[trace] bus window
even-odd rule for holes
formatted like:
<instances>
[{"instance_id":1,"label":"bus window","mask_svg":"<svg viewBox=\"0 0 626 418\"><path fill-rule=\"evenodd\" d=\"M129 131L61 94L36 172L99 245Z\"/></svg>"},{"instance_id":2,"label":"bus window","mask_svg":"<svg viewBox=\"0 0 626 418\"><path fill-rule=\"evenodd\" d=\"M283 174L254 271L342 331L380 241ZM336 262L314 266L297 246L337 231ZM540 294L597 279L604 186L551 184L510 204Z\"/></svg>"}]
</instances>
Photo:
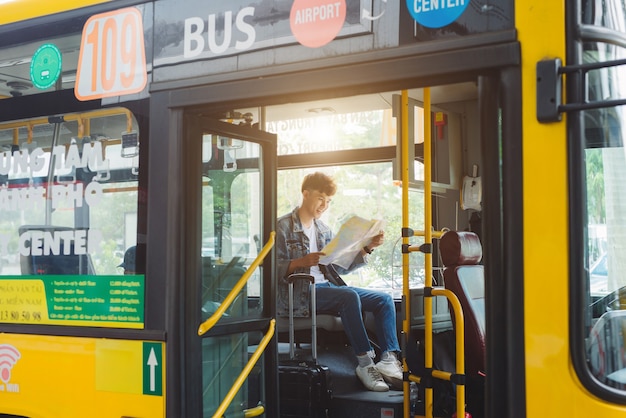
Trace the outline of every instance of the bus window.
<instances>
[{"instance_id":1,"label":"bus window","mask_svg":"<svg viewBox=\"0 0 626 418\"><path fill-rule=\"evenodd\" d=\"M203 154L208 160L203 163L202 216L202 249L203 277L202 314L204 319L208 318L225 298L260 251L261 213L259 206L261 185L260 164L260 145L236 140L225 141L226 138L216 135L206 135L203 144ZM257 269L247 283L239 302L228 312L228 316L249 316L247 299L254 300L260 303L261 287L260 273ZM253 305L254 310L260 310L261 306Z\"/></svg>"},{"instance_id":2,"label":"bus window","mask_svg":"<svg viewBox=\"0 0 626 418\"><path fill-rule=\"evenodd\" d=\"M385 243L370 256L368 265L344 277L349 284L360 287L368 287L387 292L398 299L402 291L401 217L402 213L400 178L397 161L399 154L397 134L400 130L398 117L400 102L400 92L386 92L378 95L358 96L347 99L337 98L323 106L315 107L323 102L313 102L267 107L266 112L266 129L277 134L279 159L277 216L287 213L301 203L300 182L308 172L319 170L333 176L338 186L338 191L323 219L336 233L344 221L354 214L367 219L383 219L386 224ZM460 118L457 113L449 110L437 109L432 116L441 115L447 122L437 130L437 140L433 148L433 156L438 162L433 169L433 178L437 181L435 200L450 198L456 199L456 178L460 176L458 158L461 140ZM410 122L412 137L416 149L409 201L410 225L417 230L423 228L424 217L423 170L422 157L417 154L424 141L423 108L419 91L413 91L410 100L413 112ZM417 288L424 285L425 273L423 257L411 257L409 279L410 287ZM410 244L418 245L424 242L422 237L410 237ZM436 229L456 229L457 225L436 225ZM443 284L437 269L434 274L434 283ZM335 165L333 155L341 155L340 164ZM255 110L240 110L241 114ZM365 159L358 157L367 154Z\"/></svg>"},{"instance_id":3,"label":"bus window","mask_svg":"<svg viewBox=\"0 0 626 418\"><path fill-rule=\"evenodd\" d=\"M587 194L586 210L587 214L587 225L586 232L587 240L586 255L588 271L589 316L590 322L588 339L589 365L593 376L605 385L622 390L626 395L626 359L624 355L626 331L626 282L622 273L626 268L626 264L622 255L626 249L626 227L623 214L626 210L625 192L623 179L626 174L626 155L623 144L624 126L620 127L616 113L623 113L626 109L621 107L596 111L589 111L586 120L586 127L589 138L595 148L589 148L585 151ZM595 132L599 127L595 123L596 118L602 120L602 131L601 143L595 142L599 139ZM622 114L618 119L622 120L626 115Z\"/></svg>"},{"instance_id":4,"label":"bus window","mask_svg":"<svg viewBox=\"0 0 626 418\"><path fill-rule=\"evenodd\" d=\"M144 271L142 254L124 259L126 250L137 245L139 156L139 138L138 125L133 115L125 109L104 109L95 111L0 123L0 212L0 281L37 280L46 296L60 295L46 309L14 322L62 324L70 318L73 325L94 325L123 326L128 321L131 327L141 327L143 322L143 276L138 277L128 289L116 280L88 280L92 276L121 276L126 272L138 275ZM119 295L117 302L105 309L104 296ZM54 276L66 276L65 280L54 280ZM82 280L71 276L86 276Z\"/></svg>"},{"instance_id":5,"label":"bus window","mask_svg":"<svg viewBox=\"0 0 626 418\"><path fill-rule=\"evenodd\" d=\"M278 155L291 155L379 147L394 146L396 142L395 121L391 107L390 98L385 95L352 96L349 100L334 99L331 107L328 101L320 102L308 102L303 110L290 104L267 107L266 131L278 134ZM254 113L254 109L243 109L240 114Z\"/></svg>"},{"instance_id":6,"label":"bus window","mask_svg":"<svg viewBox=\"0 0 626 418\"><path fill-rule=\"evenodd\" d=\"M307 173L314 171L322 171L334 178L338 186L338 190L323 218L336 234L342 223L351 216L356 215L366 219L383 219L385 223L385 243L371 254L367 265L343 277L346 282L353 286L372 288L389 293L396 298L400 298L402 292L401 213L401 189L394 183L392 174L393 168L391 163L375 163L310 169L296 169L280 171L278 177L278 216L288 213L301 203L301 196L300 184L296 179L302 180ZM424 285L424 272L423 257L415 257L411 259L410 287L419 287ZM415 225L423 225L423 191L414 190L410 202L412 206L411 213L414 218ZM417 238L410 238L418 243Z\"/></svg>"},{"instance_id":7,"label":"bus window","mask_svg":"<svg viewBox=\"0 0 626 418\"><path fill-rule=\"evenodd\" d=\"M248 352L250 341L259 341L262 337L261 332L247 332L231 335L202 338L202 377L203 417L212 416L227 392L234 384L239 371L243 369L248 361ZM258 382L262 381L265 372L262 367L255 367L248 378L244 381L240 390L235 394L232 402L225 416L244 416L244 410L256 406L265 396Z\"/></svg>"},{"instance_id":8,"label":"bus window","mask_svg":"<svg viewBox=\"0 0 626 418\"><path fill-rule=\"evenodd\" d=\"M593 377L603 385L626 395L626 343L626 280L622 272L626 270L626 261L623 256L626 249L626 222L623 215L626 211L626 191L623 180L626 176L626 155L624 145L625 128L622 122L626 116L626 107L620 106L586 111L583 118L584 134L584 174L586 183L585 204L586 222L584 232L586 239L585 255L587 276L587 341L588 364ZM595 70L588 74L590 101L626 98L626 91L622 91L626 74L623 67ZM624 58L624 48L602 44L587 44L586 60L601 61Z\"/></svg>"}]
</instances>

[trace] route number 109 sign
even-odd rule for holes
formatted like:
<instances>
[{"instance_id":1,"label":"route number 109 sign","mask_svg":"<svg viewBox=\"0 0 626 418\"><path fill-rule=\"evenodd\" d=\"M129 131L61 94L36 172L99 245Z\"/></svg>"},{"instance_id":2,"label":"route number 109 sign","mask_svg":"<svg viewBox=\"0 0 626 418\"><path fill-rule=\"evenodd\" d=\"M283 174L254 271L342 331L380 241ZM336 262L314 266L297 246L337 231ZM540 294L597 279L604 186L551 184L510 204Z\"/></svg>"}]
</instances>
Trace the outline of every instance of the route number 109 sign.
<instances>
[{"instance_id":1,"label":"route number 109 sign","mask_svg":"<svg viewBox=\"0 0 626 418\"><path fill-rule=\"evenodd\" d=\"M75 96L82 101L114 96L136 93L142 91L147 82L147 78L142 17L139 11L135 8L125 8L111 12L95 15L89 18L83 29L75 88Z\"/></svg>"}]
</instances>

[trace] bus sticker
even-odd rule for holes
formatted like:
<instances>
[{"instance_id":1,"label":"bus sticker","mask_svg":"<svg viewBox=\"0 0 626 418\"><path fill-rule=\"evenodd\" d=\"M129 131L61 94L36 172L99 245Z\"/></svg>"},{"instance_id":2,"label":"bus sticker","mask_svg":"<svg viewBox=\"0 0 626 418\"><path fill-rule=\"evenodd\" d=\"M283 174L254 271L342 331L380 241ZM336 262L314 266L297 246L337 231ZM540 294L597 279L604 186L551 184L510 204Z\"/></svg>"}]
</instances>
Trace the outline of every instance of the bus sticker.
<instances>
[{"instance_id":1,"label":"bus sticker","mask_svg":"<svg viewBox=\"0 0 626 418\"><path fill-rule=\"evenodd\" d=\"M4 386L0 386L0 391L12 391L9 389L16 386L11 386L10 381L11 375L11 371L13 367L21 357L21 354L18 349L13 346L9 344L0 344L0 380L6 385L6 389Z\"/></svg>"},{"instance_id":2,"label":"bus sticker","mask_svg":"<svg viewBox=\"0 0 626 418\"><path fill-rule=\"evenodd\" d=\"M316 0L296 0L293 5L290 14L290 26L293 34L300 44L308 47L315 48L325 45L332 41L340 31L344 24L346 17L346 4L345 0L324 0L320 1Z\"/></svg>"},{"instance_id":3,"label":"bus sticker","mask_svg":"<svg viewBox=\"0 0 626 418\"><path fill-rule=\"evenodd\" d=\"M52 87L57 81L61 73L62 65L62 56L60 51L56 45L52 44L44 44L34 53L31 61L30 72L30 78L34 86L42 90Z\"/></svg>"},{"instance_id":4,"label":"bus sticker","mask_svg":"<svg viewBox=\"0 0 626 418\"><path fill-rule=\"evenodd\" d=\"M111 12L95 15L88 19L83 29L75 88L75 96L80 100L89 100L107 97L137 93L143 90L147 82L147 76L142 18L140 12L135 8L126 8Z\"/></svg>"},{"instance_id":5,"label":"bus sticker","mask_svg":"<svg viewBox=\"0 0 626 418\"><path fill-rule=\"evenodd\" d=\"M471 0L406 0L407 7L411 15L415 21L423 26L431 28L438 28L446 26L455 21L462 15Z\"/></svg>"},{"instance_id":6,"label":"bus sticker","mask_svg":"<svg viewBox=\"0 0 626 418\"><path fill-rule=\"evenodd\" d=\"M143 329L144 313L144 275L122 276L78 276L56 275L38 275L36 276L6 276L0 279L0 323L39 324L109 327Z\"/></svg>"},{"instance_id":7,"label":"bus sticker","mask_svg":"<svg viewBox=\"0 0 626 418\"><path fill-rule=\"evenodd\" d=\"M153 395L162 396L163 384L162 373L163 353L163 347L162 343L150 342L143 342L143 395Z\"/></svg>"}]
</instances>

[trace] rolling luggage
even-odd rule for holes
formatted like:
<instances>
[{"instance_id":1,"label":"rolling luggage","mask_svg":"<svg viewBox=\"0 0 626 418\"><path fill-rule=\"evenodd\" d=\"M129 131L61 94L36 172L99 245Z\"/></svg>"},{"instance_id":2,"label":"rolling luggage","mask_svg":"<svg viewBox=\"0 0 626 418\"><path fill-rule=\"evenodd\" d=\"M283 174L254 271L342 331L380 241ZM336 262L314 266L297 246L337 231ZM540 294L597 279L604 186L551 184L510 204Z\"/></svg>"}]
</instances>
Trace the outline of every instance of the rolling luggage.
<instances>
[{"instance_id":1,"label":"rolling luggage","mask_svg":"<svg viewBox=\"0 0 626 418\"><path fill-rule=\"evenodd\" d=\"M289 360L281 362L279 366L279 380L280 414L281 418L290 418L327 417L331 399L330 380L330 373L328 368L317 363L317 341L315 295L315 287L312 276L301 274L289 275ZM293 306L294 305L293 280L306 280L311 282L311 304L312 360L305 359L297 360L295 354L295 340Z\"/></svg>"}]
</instances>

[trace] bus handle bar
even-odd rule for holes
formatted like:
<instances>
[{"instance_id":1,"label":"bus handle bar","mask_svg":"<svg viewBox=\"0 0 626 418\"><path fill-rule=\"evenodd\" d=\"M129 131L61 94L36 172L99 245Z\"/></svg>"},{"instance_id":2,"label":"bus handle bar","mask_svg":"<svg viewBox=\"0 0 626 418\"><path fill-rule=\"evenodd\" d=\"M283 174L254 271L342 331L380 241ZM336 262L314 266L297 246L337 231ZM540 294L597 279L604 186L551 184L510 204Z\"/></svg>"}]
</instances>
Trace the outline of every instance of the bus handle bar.
<instances>
[{"instance_id":1,"label":"bus handle bar","mask_svg":"<svg viewBox=\"0 0 626 418\"><path fill-rule=\"evenodd\" d=\"M262 354L274 335L276 319L271 319L269 325L268 330L261 341L248 362L221 403L212 418L223 417L224 413L231 403L250 373L252 369L256 364ZM258 416L259 412L264 412L264 406L258 406L246 411L245 416L248 417Z\"/></svg>"},{"instance_id":2,"label":"bus handle bar","mask_svg":"<svg viewBox=\"0 0 626 418\"><path fill-rule=\"evenodd\" d=\"M236 298L239 293L247 283L248 279L272 248L274 244L275 236L275 232L272 231L267 242L258 255L233 288L211 317L210 317L201 324L198 329L198 335L201 336L210 330L220 319Z\"/></svg>"},{"instance_id":3,"label":"bus handle bar","mask_svg":"<svg viewBox=\"0 0 626 418\"><path fill-rule=\"evenodd\" d=\"M445 296L452 306L455 318L456 360L456 374L464 376L465 372L464 329L464 317L462 308L458 297L451 291L447 289L437 288L432 288L432 296ZM465 384L456 384L457 417L465 417ZM449 380L453 376L449 373L437 371L433 371L432 376L442 380Z\"/></svg>"}]
</instances>

